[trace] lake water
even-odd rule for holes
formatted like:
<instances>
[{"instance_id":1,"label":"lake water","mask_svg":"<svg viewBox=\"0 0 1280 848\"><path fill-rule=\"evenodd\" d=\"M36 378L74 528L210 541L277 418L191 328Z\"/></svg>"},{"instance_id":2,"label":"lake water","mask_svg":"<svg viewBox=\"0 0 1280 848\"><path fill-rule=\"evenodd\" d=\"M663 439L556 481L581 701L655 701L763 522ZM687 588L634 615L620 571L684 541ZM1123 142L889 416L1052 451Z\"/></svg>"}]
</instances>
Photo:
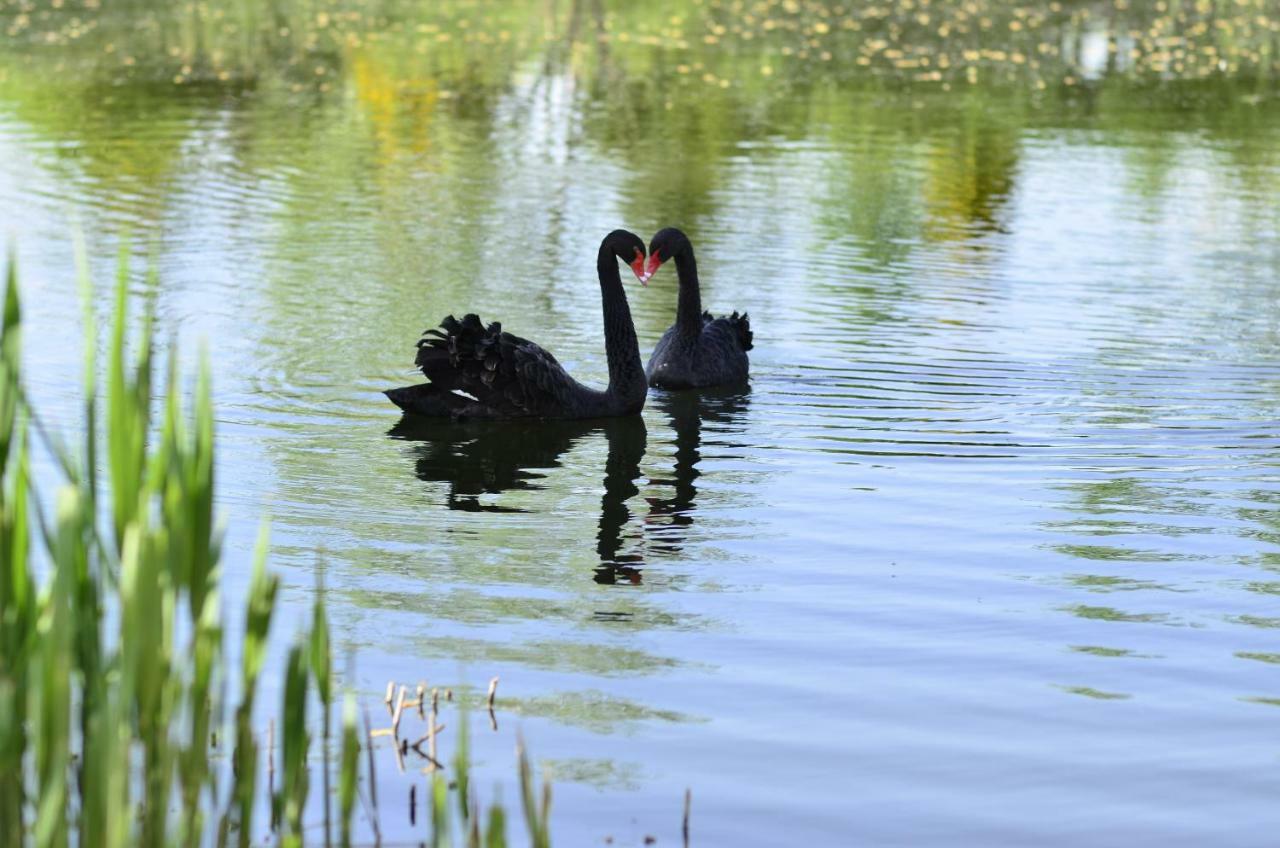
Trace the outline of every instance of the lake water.
<instances>
[{"instance_id":1,"label":"lake water","mask_svg":"<svg viewBox=\"0 0 1280 848\"><path fill-rule=\"evenodd\" d=\"M50 421L76 421L81 353L72 233L83 231L104 310L120 244L131 245L136 291L156 270L158 326L190 363L205 343L215 376L229 609L243 591L260 516L272 517L272 565L286 580L263 699L276 710L281 646L306 621L317 568L324 571L341 666L374 707L389 680L481 688L500 675L497 732L474 720L480 783L516 800L511 752L518 729L553 784L556 844L679 844L684 789L692 789L692 844L1272 845L1280 809L1280 102L1271 83L1246 73L1161 81L1090 60L1099 31L1073 17L1041 21L1040 43L1076 43L1071 81L1047 58L1040 77L986 55L978 82L921 80L857 62L810 22L814 44L787 53L763 23L717 33L720 5L641 4L596 19L586 4L418 12L405 6L282 4L265 24L192 11L44 9L0 6L0 229L14 241L24 284L31 395ZM695 243L708 309L750 311L757 341L747 393L651 393L642 419L601 424L404 424L379 390L410 382L415 338L449 312L474 311L544 345L585 382L606 382L594 257L601 236L618 225L648 236L674 223ZM675 315L675 274L627 289L645 355ZM385 752L380 782L388 837L408 843L426 832L402 813L410 783Z\"/></svg>"}]
</instances>

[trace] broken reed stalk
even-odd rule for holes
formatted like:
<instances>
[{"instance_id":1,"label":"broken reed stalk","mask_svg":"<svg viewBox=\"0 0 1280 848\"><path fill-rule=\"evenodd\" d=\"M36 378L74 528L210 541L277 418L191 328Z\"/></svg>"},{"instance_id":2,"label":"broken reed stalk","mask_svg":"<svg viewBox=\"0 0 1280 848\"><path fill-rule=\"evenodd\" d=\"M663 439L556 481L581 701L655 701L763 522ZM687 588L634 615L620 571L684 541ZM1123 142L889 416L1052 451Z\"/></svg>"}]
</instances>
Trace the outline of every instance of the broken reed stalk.
<instances>
[{"instance_id":1,"label":"broken reed stalk","mask_svg":"<svg viewBox=\"0 0 1280 848\"><path fill-rule=\"evenodd\" d=\"M496 676L490 679L488 690L487 699L487 712L492 732L498 732L498 726L495 709L495 702L497 686L500 678Z\"/></svg>"},{"instance_id":2,"label":"broken reed stalk","mask_svg":"<svg viewBox=\"0 0 1280 848\"><path fill-rule=\"evenodd\" d=\"M689 848L690 840L690 821L691 799L691 788L686 788L682 821L682 835L684 848Z\"/></svg>"},{"instance_id":3,"label":"broken reed stalk","mask_svg":"<svg viewBox=\"0 0 1280 848\"><path fill-rule=\"evenodd\" d=\"M404 756L407 748L407 744L404 740L394 739L393 752L396 760L398 771L403 774L405 770L405 763Z\"/></svg>"},{"instance_id":4,"label":"broken reed stalk","mask_svg":"<svg viewBox=\"0 0 1280 848\"><path fill-rule=\"evenodd\" d=\"M340 843L343 848L351 848L351 823L353 816L356 796L358 792L360 739L357 724L356 698L349 689L344 696L342 727L342 744L339 789L340 823Z\"/></svg>"},{"instance_id":5,"label":"broken reed stalk","mask_svg":"<svg viewBox=\"0 0 1280 848\"><path fill-rule=\"evenodd\" d=\"M274 756L275 746L275 719L270 719L268 725L267 760L268 782L269 794L273 796L274 778L275 771L274 764L275 760Z\"/></svg>"},{"instance_id":6,"label":"broken reed stalk","mask_svg":"<svg viewBox=\"0 0 1280 848\"><path fill-rule=\"evenodd\" d=\"M366 708L363 713L366 738L370 741L366 748L367 755L368 793L368 803L367 816L375 835L376 842L381 844L381 836L378 822L379 818L377 791L376 769L373 754L373 747L372 740L374 735L370 727L369 715Z\"/></svg>"},{"instance_id":7,"label":"broken reed stalk","mask_svg":"<svg viewBox=\"0 0 1280 848\"><path fill-rule=\"evenodd\" d=\"M436 705L433 700L432 710L428 717L428 728L427 732L428 750L428 759L430 760L432 769L436 769L438 765L436 737L439 731L436 723L437 715Z\"/></svg>"},{"instance_id":8,"label":"broken reed stalk","mask_svg":"<svg viewBox=\"0 0 1280 848\"><path fill-rule=\"evenodd\" d=\"M406 698L406 687L402 685L399 689L399 693L393 713L392 718L392 736L398 739L399 735L399 726Z\"/></svg>"}]
</instances>

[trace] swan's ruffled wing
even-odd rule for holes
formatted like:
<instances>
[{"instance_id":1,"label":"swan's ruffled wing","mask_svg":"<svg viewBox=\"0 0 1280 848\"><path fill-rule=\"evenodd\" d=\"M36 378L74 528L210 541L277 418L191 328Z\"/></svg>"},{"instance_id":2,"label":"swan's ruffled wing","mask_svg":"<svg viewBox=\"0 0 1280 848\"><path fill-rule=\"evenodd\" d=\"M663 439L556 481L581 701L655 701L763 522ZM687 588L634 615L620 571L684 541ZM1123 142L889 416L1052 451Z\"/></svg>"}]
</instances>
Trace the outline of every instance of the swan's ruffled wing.
<instances>
[{"instance_id":1,"label":"swan's ruffled wing","mask_svg":"<svg viewBox=\"0 0 1280 848\"><path fill-rule=\"evenodd\" d=\"M572 405L575 393L581 389L551 354L533 342L503 331L499 322L484 325L476 314L468 314L460 320L447 316L438 329L427 331L419 342L416 363L433 384L450 391L464 392L475 399L474 405L460 410L458 414L487 417L560 416Z\"/></svg>"}]
</instances>

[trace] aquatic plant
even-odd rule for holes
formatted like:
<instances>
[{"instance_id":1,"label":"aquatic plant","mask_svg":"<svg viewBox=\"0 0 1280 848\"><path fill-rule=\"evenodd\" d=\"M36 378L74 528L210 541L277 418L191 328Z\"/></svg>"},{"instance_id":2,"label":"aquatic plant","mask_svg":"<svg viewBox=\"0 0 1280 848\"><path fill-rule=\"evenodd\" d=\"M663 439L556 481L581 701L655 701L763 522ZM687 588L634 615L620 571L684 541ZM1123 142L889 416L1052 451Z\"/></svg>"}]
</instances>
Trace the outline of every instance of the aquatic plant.
<instances>
[{"instance_id":1,"label":"aquatic plant","mask_svg":"<svg viewBox=\"0 0 1280 848\"><path fill-rule=\"evenodd\" d=\"M24 393L21 364L21 316L15 263L7 266L0 336L0 844L11 846L249 845L255 842L255 810L261 806L259 736L253 727L258 680L262 670L280 581L266 570L267 534L264 523L254 557L242 641L238 694L229 735L224 720L224 683L233 675L224 640L219 584L221 537L214 520L215 442L209 368L202 364L190 403L184 403L176 354L169 354L162 420L152 422L153 342L149 303L129 357L127 269L121 262L105 385L105 438L100 439L95 334L87 272L81 269L87 304L83 442L73 450L47 425ZM329 727L333 690L331 648L322 590L316 592L311 629L287 654L280 722L281 781L269 804L280 844L301 846L306 834L304 818L315 772L307 704L321 704L324 844L331 843ZM450 839L472 847L505 845L505 814L500 805L481 808L471 788L464 720L454 765L460 823L452 827L447 813L449 785L436 771L432 780L433 845ZM344 695L338 775L337 831L342 845L350 845L361 780L361 749L372 750L357 729L354 694ZM64 480L47 515L29 474L33 436L55 457ZM519 766L532 842L546 846L548 789L535 809L529 763L522 751ZM376 788L370 759L366 777L370 824L377 835ZM98 481L100 440L106 447L106 480ZM228 737L235 747L228 760L217 741Z\"/></svg>"}]
</instances>

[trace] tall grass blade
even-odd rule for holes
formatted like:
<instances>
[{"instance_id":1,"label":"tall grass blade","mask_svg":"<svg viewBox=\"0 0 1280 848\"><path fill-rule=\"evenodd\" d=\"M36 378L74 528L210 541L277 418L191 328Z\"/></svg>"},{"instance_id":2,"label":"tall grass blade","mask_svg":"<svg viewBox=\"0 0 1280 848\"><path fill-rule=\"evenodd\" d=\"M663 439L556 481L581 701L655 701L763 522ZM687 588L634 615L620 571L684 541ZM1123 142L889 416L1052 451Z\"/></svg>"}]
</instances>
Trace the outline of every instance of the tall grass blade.
<instances>
[{"instance_id":1,"label":"tall grass blade","mask_svg":"<svg viewBox=\"0 0 1280 848\"><path fill-rule=\"evenodd\" d=\"M218 594L215 590L204 598L204 608L193 638L193 667L187 705L190 721L190 730L180 760L180 779L183 803L182 844L197 844L204 827L204 812L210 805L202 804L202 796L210 787L213 775L210 769L208 748L213 722L213 684L215 672L222 659L221 651L223 634Z\"/></svg>"},{"instance_id":2,"label":"tall grass blade","mask_svg":"<svg viewBox=\"0 0 1280 848\"><path fill-rule=\"evenodd\" d=\"M505 811L501 803L496 803L490 807L484 842L485 848L506 848L506 822Z\"/></svg>"},{"instance_id":3,"label":"tall grass blade","mask_svg":"<svg viewBox=\"0 0 1280 848\"><path fill-rule=\"evenodd\" d=\"M70 759L71 675L74 659L74 629L75 563L83 548L83 502L80 492L67 486L58 493L56 509L56 529L52 584L44 598L37 630L40 642L36 714L38 727L36 735L37 806L34 843L40 848L61 848L68 844L69 772Z\"/></svg>"},{"instance_id":4,"label":"tall grass blade","mask_svg":"<svg viewBox=\"0 0 1280 848\"><path fill-rule=\"evenodd\" d=\"M309 737L306 722L309 674L306 656L302 644L295 644L289 652L282 709L281 727L283 731L282 748L283 777L280 791L275 800L278 820L284 823L284 831L281 843L285 848L301 848L303 836L302 818L309 786L307 760Z\"/></svg>"},{"instance_id":5,"label":"tall grass blade","mask_svg":"<svg viewBox=\"0 0 1280 848\"><path fill-rule=\"evenodd\" d=\"M308 647L308 660L311 673L316 683L317 691L321 703L322 741L322 762L321 766L324 819L324 843L328 847L331 843L330 729L332 692L332 656L324 597L323 569L318 568L316 592L313 604L313 618Z\"/></svg>"},{"instance_id":6,"label":"tall grass blade","mask_svg":"<svg viewBox=\"0 0 1280 848\"><path fill-rule=\"evenodd\" d=\"M522 804L531 845L535 848L549 848L550 843L547 827L550 800L549 785L544 785L541 804L536 800L536 784L527 752L521 738L518 750L518 766L521 790Z\"/></svg>"},{"instance_id":7,"label":"tall grass blade","mask_svg":"<svg viewBox=\"0 0 1280 848\"><path fill-rule=\"evenodd\" d=\"M85 753L82 788L79 845L84 846L93 845L105 848L124 848L131 844L130 838L133 812L130 806L130 752L131 732L128 706L125 702L124 690L118 683L118 674L111 672L112 681L103 686L103 696L90 718L84 743Z\"/></svg>"},{"instance_id":8,"label":"tall grass blade","mask_svg":"<svg viewBox=\"0 0 1280 848\"><path fill-rule=\"evenodd\" d=\"M142 744L142 830L138 843L142 845L161 845L164 841L174 758L169 741L169 731L174 695L171 677L174 595L168 573L164 568L167 544L163 531L150 531L145 524L130 524L126 531L122 560L121 647L125 682L131 684L138 736Z\"/></svg>"},{"instance_id":9,"label":"tall grass blade","mask_svg":"<svg viewBox=\"0 0 1280 848\"><path fill-rule=\"evenodd\" d=\"M342 744L339 789L340 843L343 848L351 848L351 828L357 794L360 750L361 744L359 731L356 700L354 694L348 690L344 698L342 730Z\"/></svg>"},{"instance_id":10,"label":"tall grass blade","mask_svg":"<svg viewBox=\"0 0 1280 848\"><path fill-rule=\"evenodd\" d=\"M26 792L22 771L27 751L27 713L30 664L37 611L33 579L29 571L28 458L25 419L20 413L20 322L15 264L11 256L7 268L2 325L0 329L0 524L0 844L17 845L24 839Z\"/></svg>"},{"instance_id":11,"label":"tall grass blade","mask_svg":"<svg viewBox=\"0 0 1280 848\"><path fill-rule=\"evenodd\" d=\"M437 771L432 774L431 785L431 848L446 848L450 843L450 826L448 814L448 784Z\"/></svg>"},{"instance_id":12,"label":"tall grass blade","mask_svg":"<svg viewBox=\"0 0 1280 848\"><path fill-rule=\"evenodd\" d=\"M457 745L453 762L458 805L464 835L472 830L472 793L470 781L469 716L464 706L460 703L458 709L459 728Z\"/></svg>"},{"instance_id":13,"label":"tall grass blade","mask_svg":"<svg viewBox=\"0 0 1280 848\"><path fill-rule=\"evenodd\" d=\"M21 339L20 332L21 312L17 287L16 262L11 253L7 264L2 323L0 323L0 476L5 473L11 452L10 448L15 430L15 421L20 401L19 381L20 377L20 357Z\"/></svg>"},{"instance_id":14,"label":"tall grass blade","mask_svg":"<svg viewBox=\"0 0 1280 848\"><path fill-rule=\"evenodd\" d=\"M242 651L241 686L241 700L236 712L235 726L236 742L233 765L234 775L230 801L231 807L224 816L219 830L219 845L226 845L230 827L238 828L237 844L244 848L251 844L253 809L256 789L258 752L252 729L252 717L257 681L264 660L267 638L279 584L278 578L267 573L265 566L269 536L265 521L259 535L248 598L248 607Z\"/></svg>"}]
</instances>

